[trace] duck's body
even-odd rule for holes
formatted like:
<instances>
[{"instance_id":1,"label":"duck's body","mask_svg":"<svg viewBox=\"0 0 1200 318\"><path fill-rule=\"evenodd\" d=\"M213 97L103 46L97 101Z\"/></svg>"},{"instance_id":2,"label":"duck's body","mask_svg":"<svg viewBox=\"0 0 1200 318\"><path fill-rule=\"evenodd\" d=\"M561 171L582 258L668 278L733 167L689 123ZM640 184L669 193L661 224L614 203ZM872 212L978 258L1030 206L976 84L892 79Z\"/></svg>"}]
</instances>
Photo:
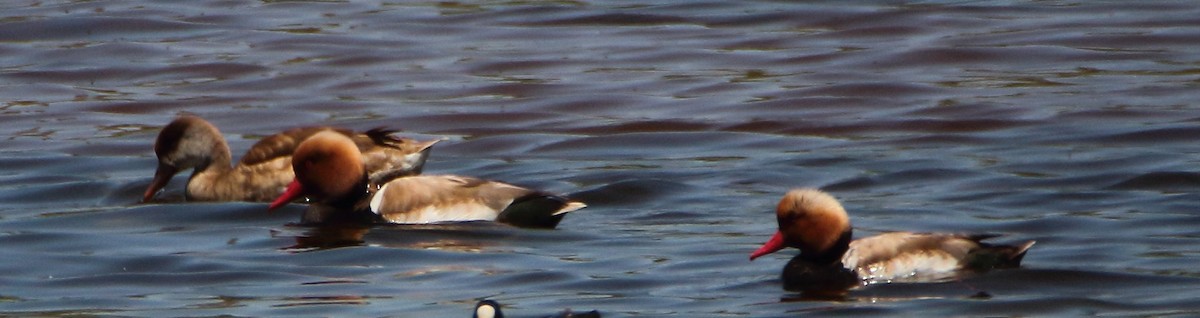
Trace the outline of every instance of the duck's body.
<instances>
[{"instance_id":1,"label":"duck's body","mask_svg":"<svg viewBox=\"0 0 1200 318\"><path fill-rule=\"evenodd\" d=\"M586 207L583 203L561 197L500 182L452 175L427 175L396 178L377 186L370 186L362 168L361 155L344 134L318 133L298 147L294 155L295 182L289 185L288 190L271 205L272 210L302 196L307 196L315 202L304 215L303 222L310 223L375 220L389 223L414 224L465 221L497 221L525 227L554 228L566 213Z\"/></svg>"},{"instance_id":2,"label":"duck's body","mask_svg":"<svg viewBox=\"0 0 1200 318\"><path fill-rule=\"evenodd\" d=\"M751 260L787 247L801 248L801 254L790 260L783 273L784 286L791 289L840 287L844 288L856 285L897 281L934 281L953 277L964 271L982 271L994 268L1017 267L1026 252L1035 242L1029 241L1017 246L993 246L980 241L994 236L933 233L893 232L853 240L849 219L841 205L832 196L815 189L797 189L789 192L777 206L777 219L780 230L765 244L751 255Z\"/></svg>"},{"instance_id":3,"label":"duck's body","mask_svg":"<svg viewBox=\"0 0 1200 318\"><path fill-rule=\"evenodd\" d=\"M186 186L185 195L189 201L268 201L280 195L294 176L291 166L291 154L299 143L311 136L324 131L336 132L347 136L367 155L365 162L373 180L386 180L397 175L419 174L422 169L430 148L437 141L423 142L391 136L392 131L377 129L362 133L328 127L297 128L266 137L253 145L237 165L233 165L230 149L220 131L209 122L194 116L182 116L164 127L156 140L155 149L159 162L154 178L144 195L143 201L149 201L180 171L195 168Z\"/></svg>"}]
</instances>

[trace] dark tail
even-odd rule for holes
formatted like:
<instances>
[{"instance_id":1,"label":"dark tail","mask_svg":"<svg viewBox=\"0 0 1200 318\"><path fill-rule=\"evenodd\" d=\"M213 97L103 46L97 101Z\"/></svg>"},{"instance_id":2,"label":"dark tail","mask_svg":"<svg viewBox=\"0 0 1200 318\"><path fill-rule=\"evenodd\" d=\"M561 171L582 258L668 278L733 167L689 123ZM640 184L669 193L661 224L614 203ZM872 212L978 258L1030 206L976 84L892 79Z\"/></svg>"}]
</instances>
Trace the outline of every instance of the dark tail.
<instances>
[{"instance_id":1,"label":"dark tail","mask_svg":"<svg viewBox=\"0 0 1200 318\"><path fill-rule=\"evenodd\" d=\"M395 142L400 140L399 138L391 135L399 131L398 130L385 128L386 127L377 127L367 131L365 134L374 141L378 144L385 144L389 142Z\"/></svg>"},{"instance_id":2,"label":"dark tail","mask_svg":"<svg viewBox=\"0 0 1200 318\"><path fill-rule=\"evenodd\" d=\"M1009 260L1014 268L1015 267L1019 266L1029 248L1030 248L1037 242L1032 240L1017 246L1011 247L1011 252L1007 255L1010 255Z\"/></svg>"},{"instance_id":3,"label":"dark tail","mask_svg":"<svg viewBox=\"0 0 1200 318\"><path fill-rule=\"evenodd\" d=\"M984 245L972 252L968 256L969 260L967 266L972 269L977 270L987 270L995 268L1014 268L1019 267L1021 262L1029 249L1037 242L1035 241L1029 241L1015 246L1005 245Z\"/></svg>"},{"instance_id":4,"label":"dark tail","mask_svg":"<svg viewBox=\"0 0 1200 318\"><path fill-rule=\"evenodd\" d=\"M582 202L574 201L559 196L542 193L534 193L518 198L501 212L497 218L498 222L504 223L520 227L554 229L567 213L586 207Z\"/></svg>"}]
</instances>

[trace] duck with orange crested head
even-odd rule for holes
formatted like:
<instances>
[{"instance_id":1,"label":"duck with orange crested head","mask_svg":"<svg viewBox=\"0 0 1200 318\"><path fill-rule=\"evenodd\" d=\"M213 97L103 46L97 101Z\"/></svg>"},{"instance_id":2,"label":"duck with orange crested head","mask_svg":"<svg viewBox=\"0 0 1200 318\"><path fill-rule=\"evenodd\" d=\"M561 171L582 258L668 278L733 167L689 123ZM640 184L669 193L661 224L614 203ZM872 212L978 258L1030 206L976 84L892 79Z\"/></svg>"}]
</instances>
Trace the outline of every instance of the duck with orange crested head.
<instances>
[{"instance_id":1,"label":"duck with orange crested head","mask_svg":"<svg viewBox=\"0 0 1200 318\"><path fill-rule=\"evenodd\" d=\"M285 192L270 205L269 210L274 210L300 197L306 197L313 202L302 218L303 223L355 222L377 222L413 224L470 221L495 221L523 227L554 228L566 213L586 207L584 203L562 197L501 182L454 175L426 175L399 177L380 184L373 184L368 178L362 155L351 139L342 134L330 132L320 132L300 144L293 155L292 165L296 177Z\"/></svg>"},{"instance_id":2,"label":"duck with orange crested head","mask_svg":"<svg viewBox=\"0 0 1200 318\"><path fill-rule=\"evenodd\" d=\"M292 152L300 142L320 132L331 131L351 138L364 155L364 160L373 180L386 180L399 175L420 174L432 146L439 140L424 142L392 136L392 130L375 129L362 133L330 127L309 127L292 129L264 138L252 146L236 165L232 165L231 151L221 133L214 125L199 117L187 115L177 118L163 128L156 140L154 149L158 159L158 167L151 183L144 193L143 202L149 202L167 185L174 175L185 170L194 169L185 189L185 198L195 201L268 201L282 194L288 183L294 178L291 163Z\"/></svg>"},{"instance_id":3,"label":"duck with orange crested head","mask_svg":"<svg viewBox=\"0 0 1200 318\"><path fill-rule=\"evenodd\" d=\"M963 272L1018 267L1026 252L1036 242L1028 241L1014 246L992 245L980 242L996 235L967 235L938 233L891 232L853 240L849 217L840 203L832 196L817 189L803 188L789 191L777 205L776 214L779 229L769 241L750 255L750 261L790 246L802 251L785 266L782 276L786 290L818 289L843 289L861 285L897 281L926 282L951 278Z\"/></svg>"}]
</instances>

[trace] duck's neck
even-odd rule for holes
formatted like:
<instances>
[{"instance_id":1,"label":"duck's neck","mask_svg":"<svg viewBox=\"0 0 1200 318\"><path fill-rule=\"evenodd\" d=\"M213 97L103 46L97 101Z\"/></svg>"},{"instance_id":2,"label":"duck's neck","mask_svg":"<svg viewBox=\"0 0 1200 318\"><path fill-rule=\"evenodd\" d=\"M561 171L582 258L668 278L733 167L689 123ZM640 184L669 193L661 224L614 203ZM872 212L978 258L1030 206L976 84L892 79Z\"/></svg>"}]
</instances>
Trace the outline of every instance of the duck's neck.
<instances>
[{"instance_id":1,"label":"duck's neck","mask_svg":"<svg viewBox=\"0 0 1200 318\"><path fill-rule=\"evenodd\" d=\"M798 258L817 264L824 265L831 265L840 263L844 255L849 250L849 245L852 239L852 229L847 228L840 236L836 242L829 248L822 251L816 251L802 250Z\"/></svg>"},{"instance_id":2,"label":"duck's neck","mask_svg":"<svg viewBox=\"0 0 1200 318\"><path fill-rule=\"evenodd\" d=\"M204 158L194 168L193 177L200 174L226 174L233 170L232 163L232 157L230 149L223 137L217 136L212 139L210 146L200 157ZM193 156L196 156L192 150L187 152L193 152Z\"/></svg>"},{"instance_id":3,"label":"duck's neck","mask_svg":"<svg viewBox=\"0 0 1200 318\"><path fill-rule=\"evenodd\" d=\"M251 173L248 169L235 169L232 165L232 160L230 151L223 139L217 139L209 151L206 159L196 166L188 182L186 194L189 200L205 201L222 200L269 200L272 198L251 198L258 195L249 192L246 185Z\"/></svg>"},{"instance_id":4,"label":"duck's neck","mask_svg":"<svg viewBox=\"0 0 1200 318\"><path fill-rule=\"evenodd\" d=\"M336 208L348 210L358 210L367 202L373 192L369 185L369 180L365 172L350 192L338 197L324 202L325 204Z\"/></svg>"},{"instance_id":5,"label":"duck's neck","mask_svg":"<svg viewBox=\"0 0 1200 318\"><path fill-rule=\"evenodd\" d=\"M385 221L382 217L368 210L358 209L354 209L350 210L331 206L319 203L315 203L310 205L302 216L301 221L302 224L359 224L384 223Z\"/></svg>"},{"instance_id":6,"label":"duck's neck","mask_svg":"<svg viewBox=\"0 0 1200 318\"><path fill-rule=\"evenodd\" d=\"M372 187L368 187L368 178L364 175L359 184L355 186L355 190L336 199L315 203L309 206L302 218L302 223L309 224L334 224L339 223L364 224L384 222L381 217L371 211L369 206L371 196L378 192Z\"/></svg>"}]
</instances>

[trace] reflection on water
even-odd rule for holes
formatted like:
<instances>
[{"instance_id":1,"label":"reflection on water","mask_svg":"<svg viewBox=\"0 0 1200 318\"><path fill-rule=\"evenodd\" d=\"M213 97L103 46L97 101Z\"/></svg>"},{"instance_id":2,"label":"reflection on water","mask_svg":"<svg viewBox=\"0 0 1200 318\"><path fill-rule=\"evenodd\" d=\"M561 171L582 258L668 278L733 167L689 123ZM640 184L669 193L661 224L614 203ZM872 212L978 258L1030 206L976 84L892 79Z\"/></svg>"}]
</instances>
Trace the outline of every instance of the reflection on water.
<instances>
[{"instance_id":1,"label":"reflection on water","mask_svg":"<svg viewBox=\"0 0 1200 318\"><path fill-rule=\"evenodd\" d=\"M503 240L505 234L497 232L495 228L507 226L496 224L483 224L491 222L465 222L463 223L429 224L388 224L370 225L338 224L314 226L296 226L304 229L302 233L295 236L296 244L283 249L294 252L305 252L344 247L368 245L389 248L439 250L472 253L478 253L497 244L487 244L491 240ZM403 239L389 238L381 238L374 241L367 241L365 237L373 230L384 231L386 236L395 233L404 235ZM461 235L462 239L447 235Z\"/></svg>"},{"instance_id":2,"label":"reflection on water","mask_svg":"<svg viewBox=\"0 0 1200 318\"><path fill-rule=\"evenodd\" d=\"M991 3L949 1L840 3L662 1L387 3L373 2L259 1L18 1L0 3L0 223L1 313L13 315L234 316L465 316L479 298L497 299L515 316L534 316L566 308L598 309L608 317L769 317L802 314L921 316L1179 315L1196 312L1198 232L1196 89L1200 76L1200 4L1168 1L1125 3L1018 1ZM267 214L265 205L248 203L182 203L181 181L167 188L161 202L136 204L156 166L151 146L159 127L181 113L197 114L221 127L234 153L242 153L260 137L297 126L394 127L417 139L448 137L431 156L426 172L477 176L570 195L590 204L552 230L529 230L494 224L320 228L295 226L297 214ZM784 291L778 276L788 254L747 262L746 255L775 228L770 211L782 191L801 186L821 187L844 199L861 235L893 230L992 233L1038 241L1022 267L939 283L873 285L828 295Z\"/></svg>"},{"instance_id":3,"label":"reflection on water","mask_svg":"<svg viewBox=\"0 0 1200 318\"><path fill-rule=\"evenodd\" d=\"M307 230L302 234L295 237L296 244L283 249L295 252L301 252L334 248L364 245L363 236L369 232L369 227L325 226L327 227L314 227Z\"/></svg>"}]
</instances>

